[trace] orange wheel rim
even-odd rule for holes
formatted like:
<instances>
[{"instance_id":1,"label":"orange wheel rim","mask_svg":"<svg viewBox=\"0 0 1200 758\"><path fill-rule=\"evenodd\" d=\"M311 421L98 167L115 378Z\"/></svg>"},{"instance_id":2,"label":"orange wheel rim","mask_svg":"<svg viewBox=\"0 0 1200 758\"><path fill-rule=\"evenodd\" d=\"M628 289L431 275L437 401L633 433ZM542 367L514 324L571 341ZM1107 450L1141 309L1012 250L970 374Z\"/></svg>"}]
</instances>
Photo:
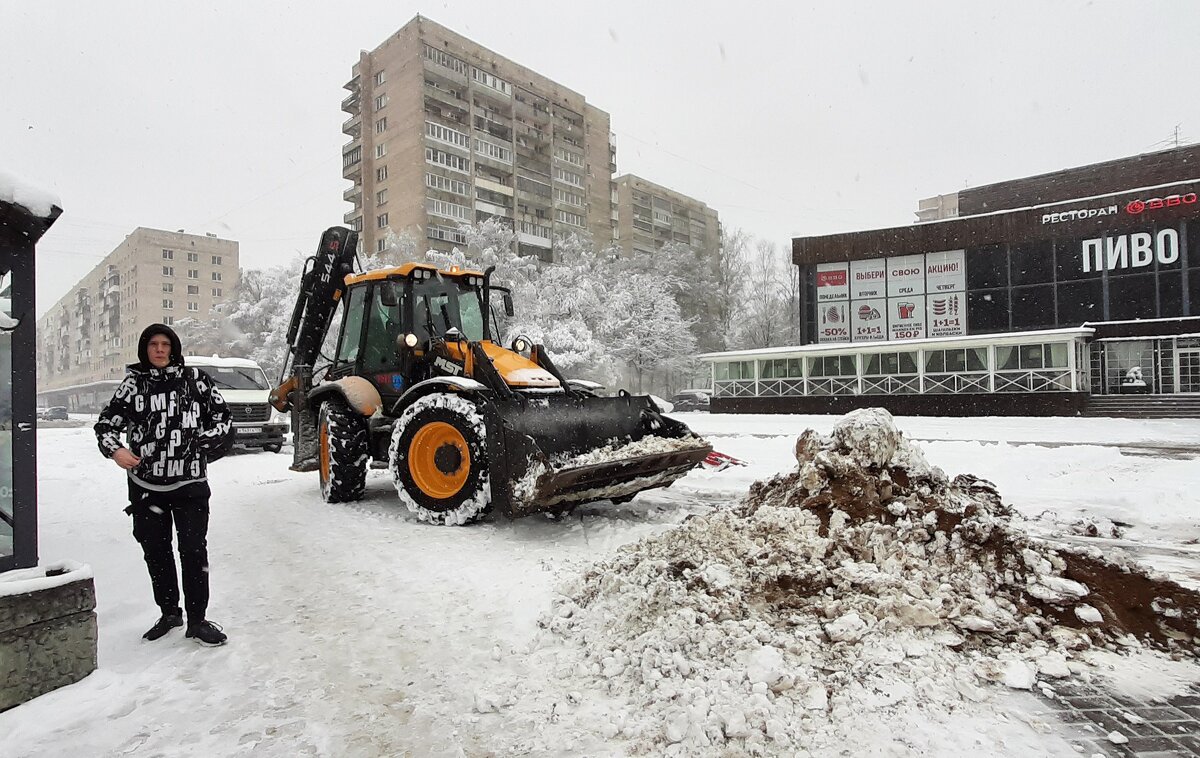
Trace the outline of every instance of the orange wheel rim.
<instances>
[{"instance_id":1,"label":"orange wheel rim","mask_svg":"<svg viewBox=\"0 0 1200 758\"><path fill-rule=\"evenodd\" d=\"M323 483L330 481L331 460L329 434L328 423L320 425L319 440L319 461L321 478Z\"/></svg>"},{"instance_id":2,"label":"orange wheel rim","mask_svg":"<svg viewBox=\"0 0 1200 758\"><path fill-rule=\"evenodd\" d=\"M414 482L420 490L429 496L438 499L446 499L458 493L465 484L470 473L470 455L466 440L460 431L452 425L444 422L432 422L420 428L414 435L408 447L408 466Z\"/></svg>"}]
</instances>

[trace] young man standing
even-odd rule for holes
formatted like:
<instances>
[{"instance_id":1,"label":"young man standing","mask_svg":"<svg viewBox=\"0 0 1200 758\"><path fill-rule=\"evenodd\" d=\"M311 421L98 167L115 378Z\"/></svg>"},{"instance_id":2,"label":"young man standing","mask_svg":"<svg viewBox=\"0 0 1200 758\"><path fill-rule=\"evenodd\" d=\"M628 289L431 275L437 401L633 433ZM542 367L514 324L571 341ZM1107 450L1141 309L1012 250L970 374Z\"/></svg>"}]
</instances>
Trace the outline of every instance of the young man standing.
<instances>
[{"instance_id":1,"label":"young man standing","mask_svg":"<svg viewBox=\"0 0 1200 758\"><path fill-rule=\"evenodd\" d=\"M221 645L228 639L218 626L205 619L209 597L209 571L206 540L208 524L210 490L207 480L207 463L225 454L232 445L234 432L230 410L206 373L185 366L179 338L170 327L154 323L144 330L138 343L138 363L127 366L127 374L94 426L101 453L127 472L130 506L124 510L132 516L134 537L142 545L155 599L162 615L142 637L154 641L184 623L172 541L172 522L177 532L187 622L186 637L211 645ZM127 433L128 445L122 445L121 432Z\"/></svg>"}]
</instances>

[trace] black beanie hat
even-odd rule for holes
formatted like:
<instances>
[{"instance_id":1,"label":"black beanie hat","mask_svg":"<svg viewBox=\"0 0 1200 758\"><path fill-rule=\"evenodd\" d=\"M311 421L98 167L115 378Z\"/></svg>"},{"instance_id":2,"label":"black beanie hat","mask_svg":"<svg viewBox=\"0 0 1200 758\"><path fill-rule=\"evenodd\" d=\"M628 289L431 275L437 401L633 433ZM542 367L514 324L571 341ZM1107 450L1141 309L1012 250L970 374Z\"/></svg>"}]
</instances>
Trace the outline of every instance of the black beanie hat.
<instances>
[{"instance_id":1,"label":"black beanie hat","mask_svg":"<svg viewBox=\"0 0 1200 758\"><path fill-rule=\"evenodd\" d=\"M167 336L171 343L170 365L183 366L184 360L181 342L177 334L167 325L156 323L150 325L144 329L139 339L138 348L138 357L142 368L148 369L153 367L148 357L148 343L153 336L160 334Z\"/></svg>"}]
</instances>

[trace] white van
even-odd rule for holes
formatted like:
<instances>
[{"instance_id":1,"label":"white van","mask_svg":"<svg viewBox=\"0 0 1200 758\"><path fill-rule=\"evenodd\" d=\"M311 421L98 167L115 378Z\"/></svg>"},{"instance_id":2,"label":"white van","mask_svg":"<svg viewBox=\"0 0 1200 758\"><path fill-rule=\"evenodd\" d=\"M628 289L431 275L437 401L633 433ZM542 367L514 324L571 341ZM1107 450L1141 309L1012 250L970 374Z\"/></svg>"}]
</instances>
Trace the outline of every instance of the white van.
<instances>
[{"instance_id":1,"label":"white van","mask_svg":"<svg viewBox=\"0 0 1200 758\"><path fill-rule=\"evenodd\" d=\"M285 434L290 430L289 416L280 413L268 404L268 398L271 387L263 370L257 363L249 359L195 356L185 356L185 365L200 368L212 377L219 391L231 409L236 430L235 445L246 447L258 447L271 452L280 452Z\"/></svg>"}]
</instances>

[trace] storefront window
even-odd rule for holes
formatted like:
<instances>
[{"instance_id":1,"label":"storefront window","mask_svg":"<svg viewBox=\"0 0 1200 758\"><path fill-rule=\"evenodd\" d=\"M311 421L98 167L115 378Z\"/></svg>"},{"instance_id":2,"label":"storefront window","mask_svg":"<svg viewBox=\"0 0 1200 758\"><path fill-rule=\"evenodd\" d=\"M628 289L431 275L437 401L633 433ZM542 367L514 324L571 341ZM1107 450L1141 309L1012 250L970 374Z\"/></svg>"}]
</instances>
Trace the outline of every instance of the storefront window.
<instances>
[{"instance_id":1,"label":"storefront window","mask_svg":"<svg viewBox=\"0 0 1200 758\"><path fill-rule=\"evenodd\" d=\"M1101 280L1096 279L1060 284L1058 288L1058 326L1079 326L1087 322L1100 321L1104 320L1103 305L1103 284Z\"/></svg>"},{"instance_id":2,"label":"storefront window","mask_svg":"<svg viewBox=\"0 0 1200 758\"><path fill-rule=\"evenodd\" d=\"M1017 287L1012 290L1012 325L1014 329L1052 328L1055 324L1054 301L1053 286Z\"/></svg>"},{"instance_id":3,"label":"storefront window","mask_svg":"<svg viewBox=\"0 0 1200 758\"><path fill-rule=\"evenodd\" d=\"M1069 343L1048 343L1045 344L1008 345L995 347L997 371L1006 371L1051 368L1067 368L1069 360Z\"/></svg>"},{"instance_id":4,"label":"storefront window","mask_svg":"<svg viewBox=\"0 0 1200 758\"><path fill-rule=\"evenodd\" d=\"M1084 272L1082 251L1083 239L1062 239L1055 242L1056 278L1058 282L1074 280L1097 278L1096 272Z\"/></svg>"},{"instance_id":5,"label":"storefront window","mask_svg":"<svg viewBox=\"0 0 1200 758\"><path fill-rule=\"evenodd\" d=\"M968 322L971 332L975 334L1000 332L1007 331L1009 327L1009 302L1007 290L982 290L968 293Z\"/></svg>"},{"instance_id":6,"label":"storefront window","mask_svg":"<svg viewBox=\"0 0 1200 758\"><path fill-rule=\"evenodd\" d=\"M864 355L864 375L873 376L907 374L917 374L917 356L916 352L905 352L874 354Z\"/></svg>"},{"instance_id":7,"label":"storefront window","mask_svg":"<svg viewBox=\"0 0 1200 758\"><path fill-rule=\"evenodd\" d=\"M715 363L715 379L718 381L730 381L754 379L754 361L739 361L737 362Z\"/></svg>"},{"instance_id":8,"label":"storefront window","mask_svg":"<svg viewBox=\"0 0 1200 758\"><path fill-rule=\"evenodd\" d=\"M800 359L795 358L791 359L778 359L761 361L761 378L765 379L776 378L798 378L802 376L802 367Z\"/></svg>"},{"instance_id":9,"label":"storefront window","mask_svg":"<svg viewBox=\"0 0 1200 758\"><path fill-rule=\"evenodd\" d=\"M1008 286L1008 273L1007 258L1003 245L991 245L978 248L968 249L966 253L966 268L968 288L973 290Z\"/></svg>"},{"instance_id":10,"label":"storefront window","mask_svg":"<svg viewBox=\"0 0 1200 758\"><path fill-rule=\"evenodd\" d=\"M809 359L809 377L852 377L856 376L855 356L823 356Z\"/></svg>"},{"instance_id":11,"label":"storefront window","mask_svg":"<svg viewBox=\"0 0 1200 758\"><path fill-rule=\"evenodd\" d=\"M1154 342L1147 340L1116 340L1104 342L1106 392L1110 394L1132 393L1136 394L1154 392Z\"/></svg>"},{"instance_id":12,"label":"storefront window","mask_svg":"<svg viewBox=\"0 0 1200 758\"><path fill-rule=\"evenodd\" d=\"M1011 282L1013 286L1053 282L1055 265L1053 244L1048 240L1010 245L1010 268Z\"/></svg>"},{"instance_id":13,"label":"storefront window","mask_svg":"<svg viewBox=\"0 0 1200 758\"><path fill-rule=\"evenodd\" d=\"M931 350L925 352L925 372L932 373L979 372L987 370L987 348L969 348L953 350Z\"/></svg>"},{"instance_id":14,"label":"storefront window","mask_svg":"<svg viewBox=\"0 0 1200 758\"><path fill-rule=\"evenodd\" d=\"M13 555L14 533L13 452L12 355L11 334L0 327L0 558ZM0 321L10 322L12 314L11 274L0 275Z\"/></svg>"},{"instance_id":15,"label":"storefront window","mask_svg":"<svg viewBox=\"0 0 1200 758\"><path fill-rule=\"evenodd\" d=\"M1129 320L1155 318L1157 314L1155 274L1138 274L1140 275L1109 276L1109 320Z\"/></svg>"}]
</instances>

